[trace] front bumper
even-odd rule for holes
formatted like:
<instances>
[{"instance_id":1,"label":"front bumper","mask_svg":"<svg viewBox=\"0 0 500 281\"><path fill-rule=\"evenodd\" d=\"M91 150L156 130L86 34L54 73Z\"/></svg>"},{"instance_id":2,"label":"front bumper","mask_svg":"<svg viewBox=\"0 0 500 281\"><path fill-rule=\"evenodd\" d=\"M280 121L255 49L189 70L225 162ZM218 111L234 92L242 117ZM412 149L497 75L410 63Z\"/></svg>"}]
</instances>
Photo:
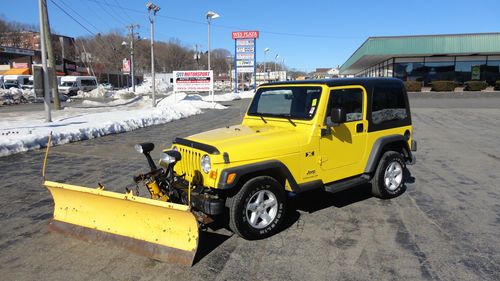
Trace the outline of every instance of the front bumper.
<instances>
[{"instance_id":1,"label":"front bumper","mask_svg":"<svg viewBox=\"0 0 500 281\"><path fill-rule=\"evenodd\" d=\"M213 194L208 193L206 192L207 188L203 187L197 187L196 190L192 190L190 195L191 201L191 207L204 213L211 216L216 215L223 214L225 207L225 199ZM175 188L181 191L182 202L188 203L188 186L183 180L175 182Z\"/></svg>"}]
</instances>

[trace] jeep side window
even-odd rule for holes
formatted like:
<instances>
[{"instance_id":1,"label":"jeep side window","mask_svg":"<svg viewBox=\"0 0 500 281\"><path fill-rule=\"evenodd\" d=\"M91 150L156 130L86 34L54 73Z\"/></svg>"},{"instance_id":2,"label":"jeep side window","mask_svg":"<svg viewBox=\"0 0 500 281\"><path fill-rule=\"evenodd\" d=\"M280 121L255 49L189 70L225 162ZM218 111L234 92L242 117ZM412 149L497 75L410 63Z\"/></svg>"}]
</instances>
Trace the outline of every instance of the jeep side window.
<instances>
[{"instance_id":1,"label":"jeep side window","mask_svg":"<svg viewBox=\"0 0 500 281\"><path fill-rule=\"evenodd\" d=\"M407 114L404 97L402 89L398 87L379 86L374 88L372 104L372 121L374 124L378 124L389 121L396 120L403 120L407 118Z\"/></svg>"},{"instance_id":2,"label":"jeep side window","mask_svg":"<svg viewBox=\"0 0 500 281\"><path fill-rule=\"evenodd\" d=\"M346 122L357 121L362 120L362 110L363 94L362 89L356 88L354 89L348 89L332 90L330 93L330 105L328 109L327 116L330 116L332 108L343 108L346 113Z\"/></svg>"}]
</instances>

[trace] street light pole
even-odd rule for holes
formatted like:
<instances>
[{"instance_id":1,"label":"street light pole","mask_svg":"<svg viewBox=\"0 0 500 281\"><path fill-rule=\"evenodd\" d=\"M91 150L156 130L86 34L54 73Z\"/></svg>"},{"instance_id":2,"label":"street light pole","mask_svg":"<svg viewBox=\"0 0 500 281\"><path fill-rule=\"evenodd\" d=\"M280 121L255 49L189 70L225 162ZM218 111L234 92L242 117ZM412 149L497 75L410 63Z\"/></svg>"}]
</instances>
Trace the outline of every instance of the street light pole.
<instances>
[{"instance_id":1,"label":"street light pole","mask_svg":"<svg viewBox=\"0 0 500 281\"><path fill-rule=\"evenodd\" d=\"M43 18L44 18L43 14L44 6L46 6L46 0L39 0L39 11L40 31L40 35L42 63L43 72L44 90L44 104L46 116L46 122L52 122L51 118L50 101L49 87L48 70L47 64L46 43L45 32Z\"/></svg>"},{"instance_id":2,"label":"street light pole","mask_svg":"<svg viewBox=\"0 0 500 281\"><path fill-rule=\"evenodd\" d=\"M154 17L156 14L160 9L160 7L150 2L149 1L146 5L148 11L150 23L151 43L151 65L152 87L152 107L156 107L155 86L156 81L155 80L155 75L154 54ZM151 12L153 12L152 16Z\"/></svg>"},{"instance_id":3,"label":"street light pole","mask_svg":"<svg viewBox=\"0 0 500 281\"><path fill-rule=\"evenodd\" d=\"M220 17L220 15L212 11L208 11L206 15L207 20L208 24L208 71L212 70L211 69L210 58L211 60L211 47L210 43L211 39L211 23L212 19L216 19L216 18ZM214 103L214 92L212 89L211 93L212 97L212 103Z\"/></svg>"},{"instance_id":4,"label":"street light pole","mask_svg":"<svg viewBox=\"0 0 500 281\"><path fill-rule=\"evenodd\" d=\"M268 75L266 67L267 53L270 49L269 48L265 48L264 51L264 67L265 79L267 83L268 81Z\"/></svg>"},{"instance_id":5,"label":"street light pole","mask_svg":"<svg viewBox=\"0 0 500 281\"><path fill-rule=\"evenodd\" d=\"M279 54L276 54L275 59L275 74L276 76L277 68L277 61L279 57Z\"/></svg>"}]
</instances>

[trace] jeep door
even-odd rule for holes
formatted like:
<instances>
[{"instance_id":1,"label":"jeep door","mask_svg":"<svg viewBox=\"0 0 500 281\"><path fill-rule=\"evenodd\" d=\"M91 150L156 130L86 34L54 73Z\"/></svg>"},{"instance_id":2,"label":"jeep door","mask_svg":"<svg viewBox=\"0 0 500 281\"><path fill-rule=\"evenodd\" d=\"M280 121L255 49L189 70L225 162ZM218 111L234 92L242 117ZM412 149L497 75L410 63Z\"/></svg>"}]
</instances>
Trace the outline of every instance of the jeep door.
<instances>
[{"instance_id":1,"label":"jeep door","mask_svg":"<svg viewBox=\"0 0 500 281\"><path fill-rule=\"evenodd\" d=\"M361 161L365 153L366 146L367 126L368 124L366 120L367 97L366 90L361 86L343 86L339 87L334 87L330 89L329 99L326 114L325 126L320 141L320 164L322 171L335 173L325 173L324 180L331 181L359 174L363 168ZM345 122L338 124L332 124L330 119L331 113L333 108L340 108L344 110L345 114Z\"/></svg>"}]
</instances>

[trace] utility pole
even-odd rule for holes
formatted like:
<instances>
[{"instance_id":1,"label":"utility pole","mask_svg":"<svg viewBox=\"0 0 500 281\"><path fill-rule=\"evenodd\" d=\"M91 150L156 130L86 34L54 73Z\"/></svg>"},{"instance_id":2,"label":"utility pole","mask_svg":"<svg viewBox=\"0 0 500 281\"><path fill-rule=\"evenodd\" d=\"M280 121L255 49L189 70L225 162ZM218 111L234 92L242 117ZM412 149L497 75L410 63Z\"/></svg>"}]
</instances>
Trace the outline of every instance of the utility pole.
<instances>
[{"instance_id":1,"label":"utility pole","mask_svg":"<svg viewBox=\"0 0 500 281\"><path fill-rule=\"evenodd\" d=\"M49 66L53 71L49 74L49 82L52 90L52 94L54 105L54 110L60 110L60 105L58 88L56 70L55 58L52 46L51 34L47 8L46 0L44 0L42 4L42 22L44 31L45 47L48 54Z\"/></svg>"},{"instance_id":2,"label":"utility pole","mask_svg":"<svg viewBox=\"0 0 500 281\"><path fill-rule=\"evenodd\" d=\"M131 38L131 50L130 54L131 60L131 65L130 69L131 75L131 80L133 91L134 93L135 91L135 81L134 62L134 44L135 34L134 30L135 28L139 28L139 25L137 24L130 24L132 25L127 25L126 27L129 31L129 35Z\"/></svg>"},{"instance_id":3,"label":"utility pole","mask_svg":"<svg viewBox=\"0 0 500 281\"><path fill-rule=\"evenodd\" d=\"M44 90L44 102L46 117L46 122L52 122L51 117L50 104L49 83L48 74L47 61L47 57L45 47L45 35L43 15L43 10L44 10L43 6L46 6L46 0L39 0L39 13L40 31L40 35L42 63L43 72Z\"/></svg>"}]
</instances>

